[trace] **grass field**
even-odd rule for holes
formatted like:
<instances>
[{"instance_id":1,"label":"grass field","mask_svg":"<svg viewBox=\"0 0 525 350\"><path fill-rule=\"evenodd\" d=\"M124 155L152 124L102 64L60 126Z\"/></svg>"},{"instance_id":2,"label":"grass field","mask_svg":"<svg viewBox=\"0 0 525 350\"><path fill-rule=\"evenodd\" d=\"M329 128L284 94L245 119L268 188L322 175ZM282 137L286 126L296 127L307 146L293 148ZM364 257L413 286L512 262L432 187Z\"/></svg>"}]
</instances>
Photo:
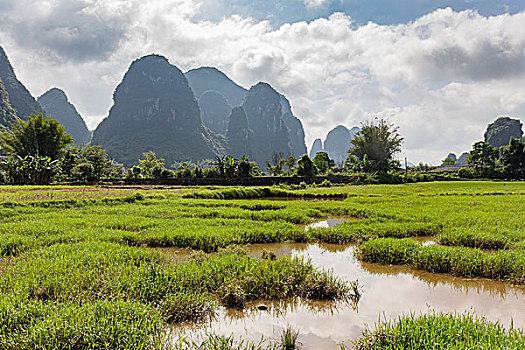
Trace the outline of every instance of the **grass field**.
<instances>
[{"instance_id":1,"label":"grass field","mask_svg":"<svg viewBox=\"0 0 525 350\"><path fill-rule=\"evenodd\" d=\"M404 264L429 271L507 280L525 284L525 183L481 182L444 182L434 183L395 185L312 187L297 190L287 187L255 188L167 188L121 189L78 187L0 187L0 349L119 348L151 349L166 346L164 328L167 324L190 320L197 321L212 315L219 306L242 307L246 301L262 298L290 298L335 299L358 298L357 286L337 279L327 272L316 269L307 261L287 258L257 259L246 254L241 247L249 243L298 242L357 243L359 259L386 264ZM169 247L190 248L196 251L188 260L177 262L147 247ZM305 229L303 225L334 216L344 216L348 221L333 228ZM480 329L466 323L492 328L487 322L454 316L454 326L469 332ZM372 331L363 338L363 349L371 349L378 334ZM429 236L436 244L426 246L411 237ZM412 317L415 323L411 327L429 327L429 320ZM378 325L379 331L395 333L393 324ZM494 328L497 337L523 339ZM265 197L295 198L300 200L269 200ZM215 341L236 342L212 337L204 342ZM433 315L441 322L449 322L450 318Z\"/></svg>"}]
</instances>

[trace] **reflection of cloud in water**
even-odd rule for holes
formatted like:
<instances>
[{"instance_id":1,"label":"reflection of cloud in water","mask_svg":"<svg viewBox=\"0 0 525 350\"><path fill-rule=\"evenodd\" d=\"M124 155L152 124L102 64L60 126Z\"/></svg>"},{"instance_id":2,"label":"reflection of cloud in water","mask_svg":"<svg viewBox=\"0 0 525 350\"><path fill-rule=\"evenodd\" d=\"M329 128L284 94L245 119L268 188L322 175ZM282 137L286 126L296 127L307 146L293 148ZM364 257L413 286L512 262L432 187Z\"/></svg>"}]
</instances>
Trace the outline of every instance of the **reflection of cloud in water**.
<instances>
[{"instance_id":1,"label":"reflection of cloud in water","mask_svg":"<svg viewBox=\"0 0 525 350\"><path fill-rule=\"evenodd\" d=\"M507 327L513 319L514 327L525 328L525 314L522 310L525 296L525 286L516 286L506 282L483 279L468 279L455 277L448 274L435 274L403 266L391 266L359 262L354 256L355 247L350 245L317 244L313 245L303 244L281 243L249 245L247 249L252 256L260 256L264 250L273 252L279 256L303 257L311 260L313 265L331 271L340 278L350 281L358 279L362 295L358 309L353 309L352 305L339 302L313 301L297 298L284 301L258 301L249 303L246 310L220 309L217 315L208 322L175 327L176 333L194 337L207 332L228 335L233 334L239 338L248 339L258 342L263 337L278 338L281 331L289 325L300 331L299 339L304 345L304 349L338 349L337 344L360 336L366 325L371 327L380 319L391 319L410 312L425 313L431 310L447 312L460 312L471 311L492 321L498 321ZM262 311L257 309L258 303L269 306L268 310Z\"/></svg>"},{"instance_id":2,"label":"reflection of cloud in water","mask_svg":"<svg viewBox=\"0 0 525 350\"><path fill-rule=\"evenodd\" d=\"M515 285L511 283L503 281L480 278L471 278L459 277L443 273L433 273L401 265L383 265L374 263L360 262L362 269L371 274L382 276L397 276L402 274L411 276L423 282L427 283L430 288L434 288L438 286L446 286L463 293L467 295L470 293L481 294L487 293L492 296L496 296L504 300L507 296L525 297L525 286Z\"/></svg>"},{"instance_id":3,"label":"reflection of cloud in water","mask_svg":"<svg viewBox=\"0 0 525 350\"><path fill-rule=\"evenodd\" d=\"M297 298L291 298L284 300L259 300L247 303L246 309L237 309L225 308L222 312L225 321L235 321L241 319L255 319L263 313L275 318L284 318L288 313L292 313L300 311L312 316L332 316L337 314L341 311L350 308L357 308L352 302L338 301L312 300ZM268 310L260 310L256 307L262 304L268 306Z\"/></svg>"}]
</instances>

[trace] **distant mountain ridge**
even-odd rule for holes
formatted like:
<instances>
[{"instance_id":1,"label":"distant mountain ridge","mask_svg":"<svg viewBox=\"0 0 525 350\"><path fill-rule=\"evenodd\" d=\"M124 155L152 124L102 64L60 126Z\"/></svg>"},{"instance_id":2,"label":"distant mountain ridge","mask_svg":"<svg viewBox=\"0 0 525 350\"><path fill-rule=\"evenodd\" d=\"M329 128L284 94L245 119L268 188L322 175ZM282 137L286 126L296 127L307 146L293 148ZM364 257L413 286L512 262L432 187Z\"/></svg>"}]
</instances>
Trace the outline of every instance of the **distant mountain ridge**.
<instances>
[{"instance_id":1,"label":"distant mountain ridge","mask_svg":"<svg viewBox=\"0 0 525 350\"><path fill-rule=\"evenodd\" d=\"M184 74L164 57L157 55L148 55L133 61L121 82L116 88L113 97L114 103L105 119L98 125L92 137L84 121L76 109L69 101L65 92L57 88L51 89L35 100L15 75L5 52L0 50L0 74L10 83L2 85L0 80L0 123L6 126L19 117L39 111L59 121L80 145L89 143L103 146L111 157L129 167L135 164L143 152L152 150L170 166L176 162L189 161L197 162L230 153L239 157L246 155L264 170L267 162L276 156L286 157L293 155L298 158L307 152L304 140L305 135L302 123L293 113L289 100L266 83L258 83L247 90L234 82L218 69L211 67L205 67L194 69Z\"/></svg>"},{"instance_id":2,"label":"distant mountain ridge","mask_svg":"<svg viewBox=\"0 0 525 350\"><path fill-rule=\"evenodd\" d=\"M168 166L177 161L196 161L213 158L215 154L213 136L206 131L202 123L199 106L184 74L175 66L170 64L165 57L157 55L149 55L136 60L130 66L123 79L114 92L114 103L107 118L102 121L94 132L92 143L104 147L110 156L128 166L135 164L142 153L151 150L161 158L165 159Z\"/></svg>"},{"instance_id":3,"label":"distant mountain ridge","mask_svg":"<svg viewBox=\"0 0 525 350\"><path fill-rule=\"evenodd\" d=\"M230 112L235 105L246 109L253 101L246 103L248 96L258 89L257 84L249 90L243 88L218 69L211 67L201 67L189 71L185 74L198 100L204 125L215 133L224 134L227 125L231 125L230 117L222 119L226 109L225 100L230 104ZM271 125L258 122L257 117L250 117L247 109L248 127L251 133L254 148L248 147L255 154L248 154L264 167L268 159L262 159L257 147L270 148L270 153L281 154L284 158L293 155L298 158L307 152L304 129L302 123L293 113L288 99L283 95L278 93L270 85L266 84L269 88L267 94L257 95L265 99L271 94L279 96L279 108L281 115L272 117L279 119L279 124L283 124L289 135L283 132L281 136L289 140L289 147L284 147L282 142L272 139L277 144L260 144L261 137L269 137L273 131L267 132ZM231 131L227 141L236 145L230 147L230 153L234 154L238 153L238 144L233 141ZM277 105L264 104L268 101L261 103L260 107L276 109ZM269 114L261 113L266 118ZM274 131L278 130L281 132L280 128L274 128ZM239 117L239 110L235 115Z\"/></svg>"},{"instance_id":4,"label":"distant mountain ridge","mask_svg":"<svg viewBox=\"0 0 525 350\"><path fill-rule=\"evenodd\" d=\"M76 144L80 145L84 145L90 142L91 134L81 116L77 111L74 105L70 103L64 91L57 88L52 88L38 98L38 101L42 107L46 115L56 120L65 127L67 132L74 138Z\"/></svg>"},{"instance_id":5,"label":"distant mountain ridge","mask_svg":"<svg viewBox=\"0 0 525 350\"><path fill-rule=\"evenodd\" d=\"M519 139L523 137L523 129L522 131L523 124L517 119L513 119L509 117L498 117L493 123L489 124L484 135L484 140L488 143L494 147L499 147L508 145L512 136Z\"/></svg>"},{"instance_id":6,"label":"distant mountain ridge","mask_svg":"<svg viewBox=\"0 0 525 350\"><path fill-rule=\"evenodd\" d=\"M314 158L317 153L322 151L327 152L330 158L336 162L336 164L344 164L348 156L348 151L352 144L351 142L355 136L361 129L355 126L350 129L342 125L339 125L329 131L324 142L317 138L312 145L309 157Z\"/></svg>"},{"instance_id":7,"label":"distant mountain ridge","mask_svg":"<svg viewBox=\"0 0 525 350\"><path fill-rule=\"evenodd\" d=\"M246 96L242 107L246 113L249 127L254 132L253 143L253 152L250 157L257 162L262 167L266 167L266 161L272 159L274 155L285 157L291 156L291 140L289 131L283 119L281 100L281 95L276 91L267 83L261 82L251 87Z\"/></svg>"},{"instance_id":8,"label":"distant mountain ridge","mask_svg":"<svg viewBox=\"0 0 525 350\"><path fill-rule=\"evenodd\" d=\"M212 131L218 134L225 134L228 124L228 117L232 111L232 107L224 96L216 90L209 90L204 92L198 100L199 107L200 107L203 124Z\"/></svg>"},{"instance_id":9,"label":"distant mountain ridge","mask_svg":"<svg viewBox=\"0 0 525 350\"><path fill-rule=\"evenodd\" d=\"M232 107L239 106L244 102L245 95L249 91L237 84L225 74L216 68L212 67L201 67L199 68L193 69L185 73L189 84L193 91L197 99L200 99L203 94L207 91L216 91L225 97L225 98Z\"/></svg>"},{"instance_id":10,"label":"distant mountain ridge","mask_svg":"<svg viewBox=\"0 0 525 350\"><path fill-rule=\"evenodd\" d=\"M12 107L9 101L9 97L7 92L1 79L0 80L0 131L5 128L8 128L11 124L13 122L18 119L15 111Z\"/></svg>"},{"instance_id":11,"label":"distant mountain ridge","mask_svg":"<svg viewBox=\"0 0 525 350\"><path fill-rule=\"evenodd\" d=\"M3 82L5 90L8 94L11 107L16 111L18 118L25 119L33 113L42 112L42 107L25 87L18 79L10 62L3 48L0 45L0 79Z\"/></svg>"}]
</instances>

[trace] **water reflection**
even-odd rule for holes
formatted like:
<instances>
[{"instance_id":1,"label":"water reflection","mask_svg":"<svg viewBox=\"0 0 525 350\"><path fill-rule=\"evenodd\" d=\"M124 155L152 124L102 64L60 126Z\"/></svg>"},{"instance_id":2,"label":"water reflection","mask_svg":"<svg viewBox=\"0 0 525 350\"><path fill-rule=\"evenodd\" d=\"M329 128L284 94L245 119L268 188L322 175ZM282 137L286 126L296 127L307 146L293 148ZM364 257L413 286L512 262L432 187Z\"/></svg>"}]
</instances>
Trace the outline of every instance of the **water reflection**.
<instances>
[{"instance_id":1,"label":"water reflection","mask_svg":"<svg viewBox=\"0 0 525 350\"><path fill-rule=\"evenodd\" d=\"M307 225L305 227L306 230L318 228L332 228L337 226L348 221L347 219L341 218L329 218L324 220L315 222Z\"/></svg>"},{"instance_id":2,"label":"water reflection","mask_svg":"<svg viewBox=\"0 0 525 350\"><path fill-rule=\"evenodd\" d=\"M337 344L359 337L367 324L372 327L379 317L389 319L411 312L427 312L431 310L450 312L461 312L470 311L483 316L492 321L498 321L508 327L512 321L515 327L525 328L525 287L513 285L507 282L482 279L471 279L455 277L447 274L435 274L401 266L391 266L359 262L354 256L355 247L350 245L345 246L328 244L318 244L314 245L281 243L251 245L246 248L251 256L259 256L265 251L272 251L279 256L300 256L310 259L315 266L330 270L338 277L350 281L358 279L363 293L357 309L347 304L322 301L310 301L298 299L283 301L258 301L251 304L244 310L221 309L215 317L208 322L198 325L181 325L174 328L175 334L196 337L206 332L229 335L233 333L238 337L258 341L262 336L271 337L290 325L300 330L299 340L304 344L303 349L338 349ZM257 305L262 303L268 306L268 310L258 310Z\"/></svg>"}]
</instances>

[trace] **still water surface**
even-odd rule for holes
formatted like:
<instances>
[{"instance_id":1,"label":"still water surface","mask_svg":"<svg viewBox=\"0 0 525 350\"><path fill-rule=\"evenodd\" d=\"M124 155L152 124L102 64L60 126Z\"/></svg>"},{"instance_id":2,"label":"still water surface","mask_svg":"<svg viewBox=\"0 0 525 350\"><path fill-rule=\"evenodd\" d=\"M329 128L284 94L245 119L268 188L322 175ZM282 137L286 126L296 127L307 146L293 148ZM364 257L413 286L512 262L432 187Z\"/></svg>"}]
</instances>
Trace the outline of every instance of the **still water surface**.
<instances>
[{"instance_id":1,"label":"still water surface","mask_svg":"<svg viewBox=\"0 0 525 350\"><path fill-rule=\"evenodd\" d=\"M257 341L263 336L278 340L282 330L289 325L300 331L299 341L303 343L303 349L338 349L337 343L349 344L349 340L358 338L367 325L371 327L380 319L390 319L406 313L425 313L430 310L454 312L473 312L492 321L497 321L507 326L513 322L514 327L525 328L525 286L517 286L506 282L483 279L468 279L456 277L446 274L435 274L400 266L389 266L361 262L354 258L355 246L349 246L318 244L313 245L284 243L253 245L248 247L249 254L259 257L263 250L274 251L277 255L300 256L311 259L312 263L320 268L332 270L334 274L349 281L358 280L363 296L356 307L347 303L312 301L271 302L259 301L248 305L246 310L222 309L211 321L198 324L190 323L177 326L174 330L175 334L196 337L208 332L227 335L233 334L237 337ZM267 311L259 311L256 306L262 303L270 307ZM162 250L168 254L170 250Z\"/></svg>"}]
</instances>

